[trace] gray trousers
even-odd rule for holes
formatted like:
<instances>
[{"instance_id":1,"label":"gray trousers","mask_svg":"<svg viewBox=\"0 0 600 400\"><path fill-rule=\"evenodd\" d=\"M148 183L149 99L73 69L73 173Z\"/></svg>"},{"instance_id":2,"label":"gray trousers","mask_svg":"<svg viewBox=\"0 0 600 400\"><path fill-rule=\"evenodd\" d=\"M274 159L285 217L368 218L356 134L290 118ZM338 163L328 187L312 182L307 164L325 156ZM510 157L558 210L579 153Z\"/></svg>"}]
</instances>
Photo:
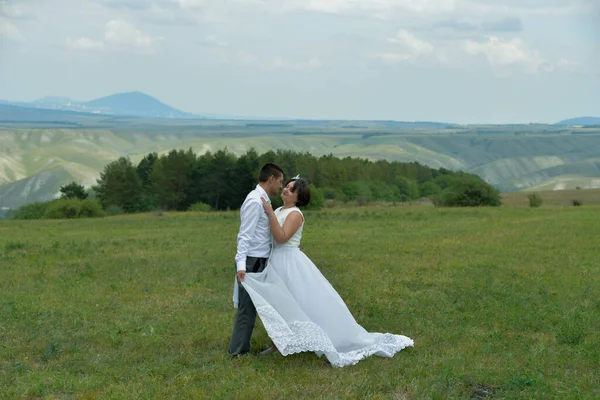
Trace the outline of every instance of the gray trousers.
<instances>
[{"instance_id":1,"label":"gray trousers","mask_svg":"<svg viewBox=\"0 0 600 400\"><path fill-rule=\"evenodd\" d=\"M230 355L239 355L248 353L250 349L250 341L256 319L257 312L253 303L249 295L242 285L238 284L238 300L239 302L235 318L229 349ZM262 272L266 266L268 258L247 257L246 262L246 272L251 273Z\"/></svg>"}]
</instances>

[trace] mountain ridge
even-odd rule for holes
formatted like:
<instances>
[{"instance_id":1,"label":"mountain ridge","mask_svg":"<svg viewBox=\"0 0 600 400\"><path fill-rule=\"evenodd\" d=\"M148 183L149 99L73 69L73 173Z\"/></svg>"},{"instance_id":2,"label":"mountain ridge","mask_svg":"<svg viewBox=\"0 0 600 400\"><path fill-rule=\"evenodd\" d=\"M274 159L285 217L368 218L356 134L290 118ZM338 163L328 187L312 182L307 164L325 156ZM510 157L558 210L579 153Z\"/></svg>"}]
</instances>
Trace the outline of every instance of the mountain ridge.
<instances>
[{"instance_id":1,"label":"mountain ridge","mask_svg":"<svg viewBox=\"0 0 600 400\"><path fill-rule=\"evenodd\" d=\"M30 102L17 102L5 100L0 100L0 105L11 105L41 109L49 109L59 111L85 112L104 115L172 119L209 119L232 120L275 121L296 121L300 120L317 122L332 121L331 119L319 119L284 117L277 118L273 117L252 117L221 114L201 114L186 112L170 106L158 99L141 91L129 91L116 93L86 101L79 101L63 96L46 96ZM566 126L600 126L600 117L583 116L562 120L553 124L540 124L543 125ZM428 127L443 125L453 126L484 125L524 125L511 123L501 124L460 124L435 121L409 121L389 120L392 121L424 125ZM353 120L359 122L364 120Z\"/></svg>"},{"instance_id":2,"label":"mountain ridge","mask_svg":"<svg viewBox=\"0 0 600 400\"><path fill-rule=\"evenodd\" d=\"M7 105L46 110L53 110L57 112L79 112L112 116L118 116L171 119L197 119L204 118L203 116L178 110L147 94L137 91L132 91L113 94L87 101L78 101L62 96L46 96L31 102L13 102L5 100L0 101L0 105Z\"/></svg>"},{"instance_id":3,"label":"mountain ridge","mask_svg":"<svg viewBox=\"0 0 600 400\"><path fill-rule=\"evenodd\" d=\"M554 125L567 126L600 126L600 117L582 116L584 117L577 117L564 120L558 122Z\"/></svg>"}]
</instances>

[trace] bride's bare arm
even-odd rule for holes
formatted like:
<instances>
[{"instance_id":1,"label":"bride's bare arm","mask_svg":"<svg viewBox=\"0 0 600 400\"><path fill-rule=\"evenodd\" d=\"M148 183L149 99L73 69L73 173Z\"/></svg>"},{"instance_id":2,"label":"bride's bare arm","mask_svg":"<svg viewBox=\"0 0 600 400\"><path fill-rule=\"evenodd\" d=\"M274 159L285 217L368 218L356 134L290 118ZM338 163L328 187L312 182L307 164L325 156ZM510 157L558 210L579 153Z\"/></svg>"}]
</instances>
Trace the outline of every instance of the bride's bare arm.
<instances>
[{"instance_id":1,"label":"bride's bare arm","mask_svg":"<svg viewBox=\"0 0 600 400\"><path fill-rule=\"evenodd\" d=\"M262 199L265 210L269 218L270 228L271 232L276 243L282 244L288 241L296 232L302 224L303 220L302 214L294 210L287 216L283 226L280 226L279 223L271 206L265 199Z\"/></svg>"}]
</instances>

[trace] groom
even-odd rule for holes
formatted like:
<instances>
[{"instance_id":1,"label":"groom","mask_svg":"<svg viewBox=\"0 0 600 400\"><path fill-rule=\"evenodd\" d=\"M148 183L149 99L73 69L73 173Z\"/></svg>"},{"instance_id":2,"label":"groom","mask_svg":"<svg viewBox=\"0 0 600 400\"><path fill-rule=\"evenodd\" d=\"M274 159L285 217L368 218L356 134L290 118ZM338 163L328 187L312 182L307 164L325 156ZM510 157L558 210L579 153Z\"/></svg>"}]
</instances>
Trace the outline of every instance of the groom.
<instances>
[{"instance_id":1,"label":"groom","mask_svg":"<svg viewBox=\"0 0 600 400\"><path fill-rule=\"evenodd\" d=\"M250 341L256 318L256 310L249 295L239 282L243 282L246 272L255 273L264 271L271 249L271 237L268 217L264 210L261 198L266 198L270 203L269 196L276 196L282 188L283 171L277 164L267 163L261 169L259 173L259 182L255 189L248 194L240 209L241 224L237 239L237 252L235 258L237 273L234 289L234 304L237 308L229 349L229 353L233 356L243 355L249 352L250 346Z\"/></svg>"}]
</instances>

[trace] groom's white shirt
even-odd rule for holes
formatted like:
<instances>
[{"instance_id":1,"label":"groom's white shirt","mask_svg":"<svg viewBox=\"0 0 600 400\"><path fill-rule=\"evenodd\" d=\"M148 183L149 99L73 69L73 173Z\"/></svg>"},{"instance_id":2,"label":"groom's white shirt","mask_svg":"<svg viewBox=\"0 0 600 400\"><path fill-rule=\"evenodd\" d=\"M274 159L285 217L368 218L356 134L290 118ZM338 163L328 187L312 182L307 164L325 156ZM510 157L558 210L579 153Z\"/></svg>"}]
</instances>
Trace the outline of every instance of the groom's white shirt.
<instances>
[{"instance_id":1,"label":"groom's white shirt","mask_svg":"<svg viewBox=\"0 0 600 400\"><path fill-rule=\"evenodd\" d=\"M240 209L241 226L237 238L237 251L235 259L237 271L246 271L246 257L249 256L265 258L269 256L271 249L271 236L268 217L264 210L261 197L265 198L270 203L269 197L262 187L258 186L248 194Z\"/></svg>"}]
</instances>

